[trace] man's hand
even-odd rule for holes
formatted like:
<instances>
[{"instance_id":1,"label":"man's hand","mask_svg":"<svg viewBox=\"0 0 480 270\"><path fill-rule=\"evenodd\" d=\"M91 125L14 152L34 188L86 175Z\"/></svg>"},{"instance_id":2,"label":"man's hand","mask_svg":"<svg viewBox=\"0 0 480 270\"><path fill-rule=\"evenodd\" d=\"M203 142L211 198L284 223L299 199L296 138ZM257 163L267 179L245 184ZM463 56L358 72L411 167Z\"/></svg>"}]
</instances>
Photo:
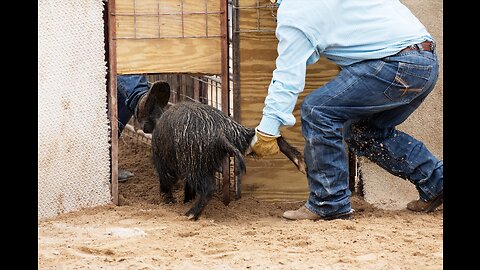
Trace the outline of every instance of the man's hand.
<instances>
[{"instance_id":1,"label":"man's hand","mask_svg":"<svg viewBox=\"0 0 480 270\"><path fill-rule=\"evenodd\" d=\"M270 155L274 155L278 153L279 151L279 147L277 142L277 138L281 136L275 136L264 133L256 129L255 128L256 133L250 145L252 150L256 155L261 157Z\"/></svg>"}]
</instances>

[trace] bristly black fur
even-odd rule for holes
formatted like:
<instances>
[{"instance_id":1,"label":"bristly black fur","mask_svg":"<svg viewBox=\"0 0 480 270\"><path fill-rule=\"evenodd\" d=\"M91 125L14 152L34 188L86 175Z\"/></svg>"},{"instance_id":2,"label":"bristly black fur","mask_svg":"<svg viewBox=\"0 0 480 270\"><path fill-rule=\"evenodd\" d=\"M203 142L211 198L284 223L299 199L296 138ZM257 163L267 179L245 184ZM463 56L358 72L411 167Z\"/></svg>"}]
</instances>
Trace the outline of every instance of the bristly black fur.
<instances>
[{"instance_id":1,"label":"bristly black fur","mask_svg":"<svg viewBox=\"0 0 480 270\"><path fill-rule=\"evenodd\" d=\"M159 177L160 185L160 191L166 202L173 202L172 190L175 183L180 179L185 179L185 202L197 197L195 204L186 214L189 218L197 219L214 192L214 181L215 173L220 170L223 161L231 155L237 156L240 171L245 172L245 164L243 156L255 134L255 129L245 127L238 123L221 111L211 106L199 103L189 102L183 102L171 106L157 119L155 128L152 135L152 144L153 162Z\"/></svg>"},{"instance_id":2,"label":"bristly black fur","mask_svg":"<svg viewBox=\"0 0 480 270\"><path fill-rule=\"evenodd\" d=\"M149 96L140 117L138 113L135 117L140 119L145 132L153 130L152 139L152 152L153 162L159 178L161 195L167 203L175 201L172 194L175 184L181 179L185 181L184 202L188 202L197 197L193 207L186 214L189 219L197 219L213 194L215 185L215 173L221 170L222 163L231 155L236 157L236 171L245 173L246 169L243 155L249 147L252 140L255 135L255 129L246 127L236 122L230 117L221 111L211 106L199 103L185 102L175 104L169 107L170 87L166 81L156 81L149 92ZM285 154L297 167L301 172L305 173L305 165L302 154L281 137L276 139L281 152Z\"/></svg>"}]
</instances>

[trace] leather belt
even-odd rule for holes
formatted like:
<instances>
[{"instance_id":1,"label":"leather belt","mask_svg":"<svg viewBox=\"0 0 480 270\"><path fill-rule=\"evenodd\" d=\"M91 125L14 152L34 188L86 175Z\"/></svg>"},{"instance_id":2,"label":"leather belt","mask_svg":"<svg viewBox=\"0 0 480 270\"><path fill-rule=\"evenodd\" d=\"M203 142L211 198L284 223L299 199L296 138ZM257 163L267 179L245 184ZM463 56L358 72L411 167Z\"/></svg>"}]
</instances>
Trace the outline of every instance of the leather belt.
<instances>
[{"instance_id":1,"label":"leather belt","mask_svg":"<svg viewBox=\"0 0 480 270\"><path fill-rule=\"evenodd\" d=\"M424 42L416 44L411 45L401 50L399 53L405 52L413 50L422 51L426 51L433 52L435 47L435 45L433 42L429 41L424 41Z\"/></svg>"}]
</instances>

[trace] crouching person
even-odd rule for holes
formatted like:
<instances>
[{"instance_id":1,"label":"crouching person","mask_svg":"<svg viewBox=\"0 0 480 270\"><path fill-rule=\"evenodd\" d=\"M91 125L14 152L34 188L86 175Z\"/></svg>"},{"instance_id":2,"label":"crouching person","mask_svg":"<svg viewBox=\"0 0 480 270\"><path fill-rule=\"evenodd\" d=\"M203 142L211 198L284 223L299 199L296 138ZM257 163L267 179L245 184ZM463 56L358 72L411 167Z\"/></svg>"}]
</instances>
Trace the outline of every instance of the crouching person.
<instances>
[{"instance_id":1,"label":"crouching person","mask_svg":"<svg viewBox=\"0 0 480 270\"><path fill-rule=\"evenodd\" d=\"M134 116L137 122L137 128L142 130L146 133L151 133L154 127L157 107L159 107L159 100L165 100L160 96L164 93L160 91L163 83L158 81L153 83L148 82L146 76L140 75L117 75L117 82L118 126L118 135L119 137L132 116ZM119 168L118 175L118 182L124 182L133 176L133 173L122 168Z\"/></svg>"},{"instance_id":2,"label":"crouching person","mask_svg":"<svg viewBox=\"0 0 480 270\"><path fill-rule=\"evenodd\" d=\"M278 58L266 99L262 118L256 129L256 142L253 146L253 151L260 156L275 154L277 150L274 139L280 135L280 126L293 126L296 120L292 114L299 93L303 91L307 64L315 63L322 55L339 65L342 70L334 79L306 96L301 107L302 132L305 140L304 156L307 167L307 176L310 192L308 200L300 209L285 212L282 217L292 220L306 219L310 220L350 218L352 212L348 179L348 165L343 140L347 142L351 150L358 155L365 156L392 174L407 179L414 184L419 194L419 199L411 202L406 206L409 210L421 212L434 211L443 201L443 161L434 156L423 143L396 128L414 112L433 89L438 77L438 62L433 38L417 18L399 0L366 1L344 0L312 1L278 1L278 17L276 33L278 40Z\"/></svg>"}]
</instances>

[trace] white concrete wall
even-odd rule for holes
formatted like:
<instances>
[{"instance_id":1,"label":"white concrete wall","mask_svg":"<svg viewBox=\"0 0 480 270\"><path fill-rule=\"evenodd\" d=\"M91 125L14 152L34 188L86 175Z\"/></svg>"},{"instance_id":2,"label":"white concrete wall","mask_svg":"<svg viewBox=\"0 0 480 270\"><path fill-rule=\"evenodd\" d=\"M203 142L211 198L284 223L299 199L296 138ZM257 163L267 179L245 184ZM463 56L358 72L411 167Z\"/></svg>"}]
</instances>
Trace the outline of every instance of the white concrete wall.
<instances>
[{"instance_id":1,"label":"white concrete wall","mask_svg":"<svg viewBox=\"0 0 480 270\"><path fill-rule=\"evenodd\" d=\"M111 199L110 192L110 183L109 122L107 114L106 69L104 43L103 0L83 0L69 1L39 0L38 5L38 178L38 218L48 217L86 207L109 203Z\"/></svg>"}]
</instances>

